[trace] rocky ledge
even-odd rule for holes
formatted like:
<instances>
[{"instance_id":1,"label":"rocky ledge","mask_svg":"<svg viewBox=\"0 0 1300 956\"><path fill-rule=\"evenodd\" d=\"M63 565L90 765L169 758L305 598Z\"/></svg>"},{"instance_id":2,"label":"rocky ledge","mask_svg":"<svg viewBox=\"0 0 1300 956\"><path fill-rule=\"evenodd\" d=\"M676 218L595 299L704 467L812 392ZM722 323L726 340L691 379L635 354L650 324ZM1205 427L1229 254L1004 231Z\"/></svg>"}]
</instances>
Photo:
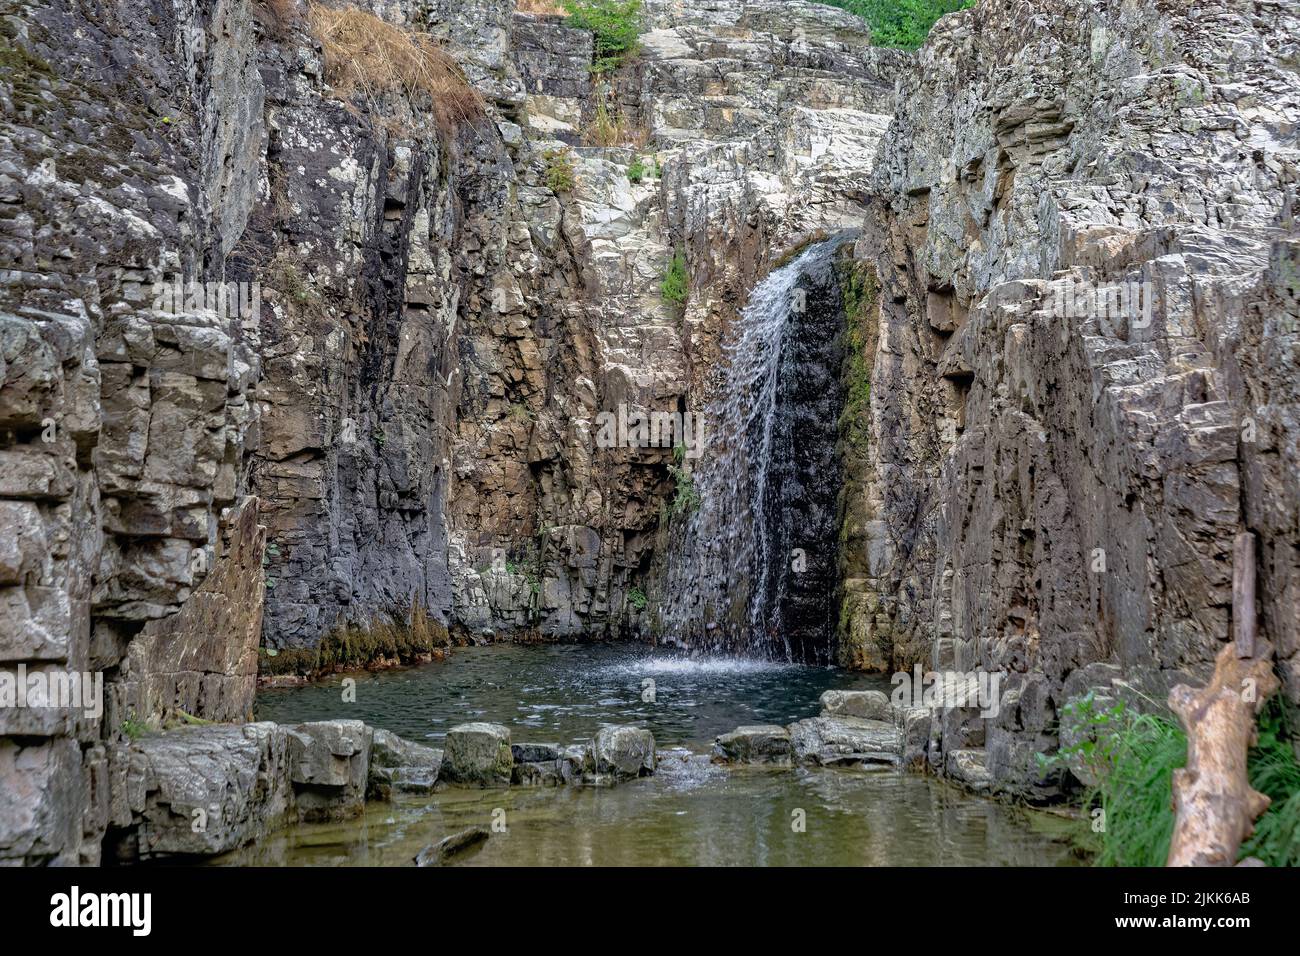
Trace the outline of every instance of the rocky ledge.
<instances>
[{"instance_id":1,"label":"rocky ledge","mask_svg":"<svg viewBox=\"0 0 1300 956\"><path fill-rule=\"evenodd\" d=\"M204 725L152 733L105 748L93 778L92 804L106 832L104 861L129 862L219 855L255 841L281 827L300 822L346 819L361 814L367 800L389 800L399 794L430 794L447 786L572 785L606 786L655 772L655 742L649 731L632 726L602 726L585 745L511 744L509 729L493 723L467 723L451 729L442 750L413 743L357 720L333 720L290 725L261 722L238 725ZM33 800L31 810L38 813L49 811L43 800Z\"/></svg>"},{"instance_id":2,"label":"rocky ledge","mask_svg":"<svg viewBox=\"0 0 1300 956\"><path fill-rule=\"evenodd\" d=\"M713 750L714 761L735 766L814 766L865 769L930 767L975 793L991 793L995 788L986 767L985 751L981 746L943 752L938 743L943 721L961 717L957 708L898 707L880 691L829 691L820 696L821 715L782 725L745 725L716 738Z\"/></svg>"}]
</instances>

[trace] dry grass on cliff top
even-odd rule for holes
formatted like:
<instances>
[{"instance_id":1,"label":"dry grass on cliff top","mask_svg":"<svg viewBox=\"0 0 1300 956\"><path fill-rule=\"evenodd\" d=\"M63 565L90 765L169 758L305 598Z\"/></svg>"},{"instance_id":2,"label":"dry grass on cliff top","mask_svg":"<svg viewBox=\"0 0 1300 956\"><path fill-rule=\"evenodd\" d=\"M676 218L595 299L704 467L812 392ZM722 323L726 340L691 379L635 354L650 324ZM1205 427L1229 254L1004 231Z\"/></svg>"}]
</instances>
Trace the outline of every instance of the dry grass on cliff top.
<instances>
[{"instance_id":1,"label":"dry grass on cliff top","mask_svg":"<svg viewBox=\"0 0 1300 956\"><path fill-rule=\"evenodd\" d=\"M519 12L540 15L546 15L569 16L569 11L559 4L558 0L517 0L516 9Z\"/></svg>"},{"instance_id":2,"label":"dry grass on cliff top","mask_svg":"<svg viewBox=\"0 0 1300 956\"><path fill-rule=\"evenodd\" d=\"M338 95L346 99L360 92L373 105L385 93L403 94L414 107L427 98L438 125L447 133L484 115L484 104L449 53L432 36L391 24L372 14L352 7L335 7L313 1L308 8L311 31L322 45L327 78Z\"/></svg>"}]
</instances>

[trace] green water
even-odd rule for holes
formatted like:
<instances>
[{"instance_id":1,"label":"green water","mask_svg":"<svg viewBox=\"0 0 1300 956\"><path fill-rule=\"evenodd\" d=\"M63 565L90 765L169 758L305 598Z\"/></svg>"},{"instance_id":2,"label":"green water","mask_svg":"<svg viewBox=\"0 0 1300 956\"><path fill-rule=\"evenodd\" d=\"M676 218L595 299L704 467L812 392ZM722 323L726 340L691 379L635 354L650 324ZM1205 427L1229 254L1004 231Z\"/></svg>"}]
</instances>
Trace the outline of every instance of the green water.
<instances>
[{"instance_id":1,"label":"green water","mask_svg":"<svg viewBox=\"0 0 1300 956\"><path fill-rule=\"evenodd\" d=\"M651 728L662 751L657 775L611 787L480 790L445 789L434 795L369 805L364 816L348 822L296 826L216 861L225 864L286 865L409 865L420 849L470 825L497 827L485 846L455 859L459 865L1064 865L1075 862L1044 815L973 797L930 777L897 771L730 769L710 763L706 755L713 737L746 722L786 722L816 713L819 693L831 687L880 687L881 680L829 669L733 660L694 660L641 649L596 645L536 647L501 646L459 649L446 662L406 671L357 676L357 703L343 703L340 682L259 693L257 717L287 722L350 716L435 744L451 725L468 720L489 720L509 725L515 741L570 742L589 738L601 722L638 723ZM647 679L653 680L653 700L645 700Z\"/></svg>"}]
</instances>

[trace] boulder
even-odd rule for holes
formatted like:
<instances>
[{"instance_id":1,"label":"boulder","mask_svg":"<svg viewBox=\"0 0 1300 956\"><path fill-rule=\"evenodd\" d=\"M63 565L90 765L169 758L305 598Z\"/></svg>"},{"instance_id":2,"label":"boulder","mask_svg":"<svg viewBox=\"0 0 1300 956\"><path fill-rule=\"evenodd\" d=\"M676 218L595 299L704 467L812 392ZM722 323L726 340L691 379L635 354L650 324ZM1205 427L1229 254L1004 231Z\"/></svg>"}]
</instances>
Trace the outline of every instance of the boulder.
<instances>
[{"instance_id":1,"label":"boulder","mask_svg":"<svg viewBox=\"0 0 1300 956\"><path fill-rule=\"evenodd\" d=\"M305 820L341 819L360 814L363 808L369 776L369 764L374 731L360 720L335 720L301 724L288 728L290 745L290 778L293 784L301 818Z\"/></svg>"},{"instance_id":2,"label":"boulder","mask_svg":"<svg viewBox=\"0 0 1300 956\"><path fill-rule=\"evenodd\" d=\"M559 744L545 743L515 743L510 746L515 764L555 761L561 758L561 748Z\"/></svg>"},{"instance_id":3,"label":"boulder","mask_svg":"<svg viewBox=\"0 0 1300 956\"><path fill-rule=\"evenodd\" d=\"M722 762L740 764L764 764L790 766L792 751L790 732L778 725L751 725L739 727L729 733L721 735L715 739L714 758Z\"/></svg>"},{"instance_id":4,"label":"boulder","mask_svg":"<svg viewBox=\"0 0 1300 956\"><path fill-rule=\"evenodd\" d=\"M389 731L376 728L371 754L367 796L373 799L390 799L393 793L415 793L426 794L434 791L443 760L443 751L407 741Z\"/></svg>"},{"instance_id":5,"label":"boulder","mask_svg":"<svg viewBox=\"0 0 1300 956\"><path fill-rule=\"evenodd\" d=\"M987 767L986 750L981 749L960 749L948 751L945 756L945 771L947 776L971 790L978 793L984 793L992 790L993 779Z\"/></svg>"},{"instance_id":6,"label":"boulder","mask_svg":"<svg viewBox=\"0 0 1300 956\"><path fill-rule=\"evenodd\" d=\"M212 855L226 852L260 838L282 824L293 822L294 792L291 781L293 734L275 724L259 723L239 726L217 725L183 728L112 745L108 753L108 774L114 783L109 822L118 835L105 846L109 861L128 862L182 856Z\"/></svg>"},{"instance_id":7,"label":"boulder","mask_svg":"<svg viewBox=\"0 0 1300 956\"><path fill-rule=\"evenodd\" d=\"M883 692L871 690L861 691L827 690L820 697L821 717L854 717L866 719L887 721L893 719L893 714L890 700Z\"/></svg>"},{"instance_id":8,"label":"boulder","mask_svg":"<svg viewBox=\"0 0 1300 956\"><path fill-rule=\"evenodd\" d=\"M849 717L838 718L818 717L799 721L789 726L792 750L795 760L800 763L821 765L870 764L895 765L901 761L902 735L892 723Z\"/></svg>"},{"instance_id":9,"label":"boulder","mask_svg":"<svg viewBox=\"0 0 1300 956\"><path fill-rule=\"evenodd\" d=\"M597 775L610 775L616 778L628 778L653 774L655 767L655 740L647 729L625 725L606 725L601 727L595 738L593 746L594 770Z\"/></svg>"},{"instance_id":10,"label":"boulder","mask_svg":"<svg viewBox=\"0 0 1300 956\"><path fill-rule=\"evenodd\" d=\"M511 780L513 761L509 729L501 725L483 722L472 722L454 727L447 734L440 775L449 782L482 787L508 786Z\"/></svg>"},{"instance_id":11,"label":"boulder","mask_svg":"<svg viewBox=\"0 0 1300 956\"><path fill-rule=\"evenodd\" d=\"M901 728L902 738L902 761L906 766L918 761L924 761L928 751L933 720L932 710L925 708L906 708L897 714L897 721Z\"/></svg>"},{"instance_id":12,"label":"boulder","mask_svg":"<svg viewBox=\"0 0 1300 956\"><path fill-rule=\"evenodd\" d=\"M559 759L543 761L517 762L513 766L511 781L514 785L531 787L564 785L571 778L565 774L566 764Z\"/></svg>"}]
</instances>

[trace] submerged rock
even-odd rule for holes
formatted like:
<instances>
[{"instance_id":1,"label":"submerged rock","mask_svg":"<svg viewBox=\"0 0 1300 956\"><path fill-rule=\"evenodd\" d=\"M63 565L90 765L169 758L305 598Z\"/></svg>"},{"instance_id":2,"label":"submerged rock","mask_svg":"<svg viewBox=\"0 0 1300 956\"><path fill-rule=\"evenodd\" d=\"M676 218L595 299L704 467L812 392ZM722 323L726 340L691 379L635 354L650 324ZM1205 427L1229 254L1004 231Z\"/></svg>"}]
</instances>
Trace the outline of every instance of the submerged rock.
<instances>
[{"instance_id":1,"label":"submerged rock","mask_svg":"<svg viewBox=\"0 0 1300 956\"><path fill-rule=\"evenodd\" d=\"M643 728L621 725L605 725L598 731L593 744L594 770L597 775L610 775L615 778L627 778L653 774L655 767L655 742L651 733Z\"/></svg>"},{"instance_id":2,"label":"submerged rock","mask_svg":"<svg viewBox=\"0 0 1300 956\"><path fill-rule=\"evenodd\" d=\"M792 758L791 736L787 729L778 725L751 725L740 727L715 739L714 758L723 762L741 764L767 764L789 766Z\"/></svg>"},{"instance_id":3,"label":"submerged rock","mask_svg":"<svg viewBox=\"0 0 1300 956\"><path fill-rule=\"evenodd\" d=\"M850 717L839 718L817 717L799 721L789 726L793 755L799 763L820 765L871 764L897 765L901 760L902 736L893 724L881 721Z\"/></svg>"},{"instance_id":4,"label":"submerged rock","mask_svg":"<svg viewBox=\"0 0 1300 956\"><path fill-rule=\"evenodd\" d=\"M508 786L512 776L513 760L509 729L502 725L483 722L473 722L456 726L449 731L446 740L441 771L442 776L449 782L487 787Z\"/></svg>"},{"instance_id":5,"label":"submerged rock","mask_svg":"<svg viewBox=\"0 0 1300 956\"><path fill-rule=\"evenodd\" d=\"M893 711L888 697L883 692L871 690L861 691L827 690L820 697L821 717L854 717L886 721L892 719Z\"/></svg>"},{"instance_id":6,"label":"submerged rock","mask_svg":"<svg viewBox=\"0 0 1300 956\"><path fill-rule=\"evenodd\" d=\"M475 826L448 836L421 851L414 860L417 867L431 867L444 865L453 857L470 850L479 848L490 838L490 831L484 826Z\"/></svg>"}]
</instances>

